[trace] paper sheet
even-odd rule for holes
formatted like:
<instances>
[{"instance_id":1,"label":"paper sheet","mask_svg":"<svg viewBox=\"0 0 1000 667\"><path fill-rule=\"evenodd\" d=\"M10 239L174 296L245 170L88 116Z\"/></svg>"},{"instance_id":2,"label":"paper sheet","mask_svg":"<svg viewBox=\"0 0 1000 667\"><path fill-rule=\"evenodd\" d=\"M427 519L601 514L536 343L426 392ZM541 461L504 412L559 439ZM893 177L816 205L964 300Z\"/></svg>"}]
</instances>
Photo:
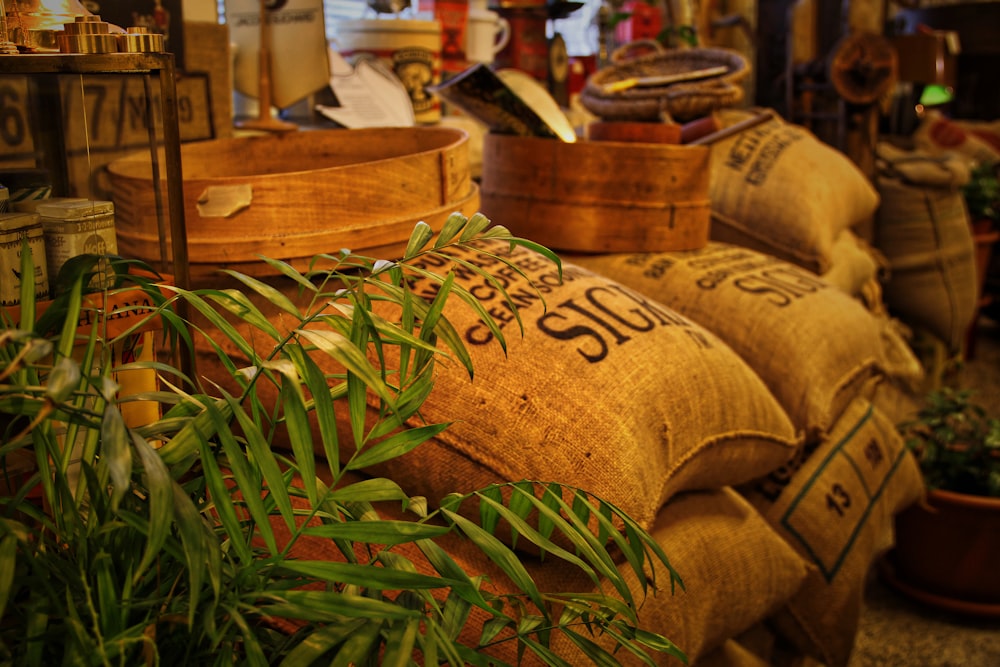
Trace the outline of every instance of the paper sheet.
<instances>
[{"instance_id":1,"label":"paper sheet","mask_svg":"<svg viewBox=\"0 0 1000 667\"><path fill-rule=\"evenodd\" d=\"M383 127L409 127L415 124L413 108L408 93L396 76L376 60L362 58L353 68L337 51L330 50L330 86L340 104L336 107L317 104L316 110L346 128Z\"/></svg>"}]
</instances>

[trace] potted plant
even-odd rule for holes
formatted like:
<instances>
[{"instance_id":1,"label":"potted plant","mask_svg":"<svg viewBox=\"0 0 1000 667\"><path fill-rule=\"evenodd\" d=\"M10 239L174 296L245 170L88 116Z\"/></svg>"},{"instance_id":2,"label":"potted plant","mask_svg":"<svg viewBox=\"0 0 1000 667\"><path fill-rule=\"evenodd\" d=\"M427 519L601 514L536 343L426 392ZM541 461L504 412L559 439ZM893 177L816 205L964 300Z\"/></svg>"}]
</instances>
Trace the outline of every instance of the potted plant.
<instances>
[{"instance_id":1,"label":"potted plant","mask_svg":"<svg viewBox=\"0 0 1000 667\"><path fill-rule=\"evenodd\" d=\"M963 186L962 191L968 211L975 249L975 261L977 293L977 310L968 333L966 345L966 355L971 358L975 350L975 340L979 311L991 305L994 298L993 294L987 289L994 246L1000 238L1000 181L998 177L999 164L981 165L972 170L969 182Z\"/></svg>"},{"instance_id":2,"label":"potted plant","mask_svg":"<svg viewBox=\"0 0 1000 667\"><path fill-rule=\"evenodd\" d=\"M1000 570L995 566L1000 560L1000 419L988 415L983 407L974 401L972 391L946 387L931 393L915 419L902 425L901 431L917 459L928 486L926 501L910 508L896 517L896 544L885 561L889 582L911 596L939 607L959 612L994 616L1000 613Z\"/></svg>"},{"instance_id":3,"label":"potted plant","mask_svg":"<svg viewBox=\"0 0 1000 667\"><path fill-rule=\"evenodd\" d=\"M1000 219L1000 183L997 176L997 165L980 165L972 170L969 182L962 187L962 191L969 213L969 217L974 226L981 222L985 223L985 231L993 228Z\"/></svg>"},{"instance_id":4,"label":"potted plant","mask_svg":"<svg viewBox=\"0 0 1000 667\"><path fill-rule=\"evenodd\" d=\"M328 309L300 310L267 285L245 275L234 274L247 288L269 298L302 325L281 336L241 290L184 290L145 279L130 262L116 261L117 282L103 293L111 299L119 289L139 289L147 296L124 306L136 322L118 333L109 325L117 313L89 306L83 288L96 257L84 257L67 273L68 283L43 314L33 298L31 252L23 253L20 309L0 311L0 466L28 455L35 467L0 486L0 663L24 665L83 664L412 665L418 655L429 663L501 665L485 651L503 641L547 664L561 664L549 648L557 633L569 637L587 659L605 664L614 657L587 637L607 633L619 648L647 659L652 652L684 657L668 639L639 627L638 601L611 561L611 549L629 561L642 590L677 583L666 556L650 536L621 511L579 490L552 483L524 482L450 498L435 512L389 479L351 478L367 462L400 455L448 427L446 423L401 429L429 391L441 340L471 373L468 357L440 310L447 298L473 299L444 273L436 299L428 304L405 289L409 263L428 253L489 238L531 247L558 263L553 253L474 216L453 215L436 239L424 223L417 224L403 259L391 263L343 252L322 259L334 268L301 273L281 262L265 260ZM108 352L121 338L156 320L173 341L189 341L193 321L180 320L172 306L181 301L251 357L251 368L229 367L240 392L201 388L173 365L158 359L113 365ZM595 594L540 590L514 552L489 533L501 516L540 551L607 584ZM446 539L465 541L514 582L515 593L499 595L482 585L481 572L464 570L439 544ZM346 401L359 452L343 465L337 455L334 401ZM154 368L164 387L124 399L117 392L116 373ZM155 399L164 413L148 423L127 424L121 413L124 401ZM263 357L228 324L236 316L272 344ZM375 318L371 310L372 292L403 307L399 322ZM319 539L337 558L309 559L294 556L296 542ZM401 369L380 367L365 352L398 346ZM365 410L367 392L381 398L381 417L374 425L354 418ZM331 355L345 369L343 375L325 376L312 359L317 354ZM292 452L274 452L268 444L279 427L294 435ZM257 392L267 382L278 390L279 404L269 413ZM656 561L669 568L670 582L657 584L647 568ZM304 335L304 324L324 316L328 334ZM535 510L549 522L544 534L522 519ZM454 510L462 503L478 505L479 523ZM587 524L597 521L610 540L595 540ZM483 312L484 322L502 340L501 329ZM81 336L80 317L94 324Z\"/></svg>"}]
</instances>

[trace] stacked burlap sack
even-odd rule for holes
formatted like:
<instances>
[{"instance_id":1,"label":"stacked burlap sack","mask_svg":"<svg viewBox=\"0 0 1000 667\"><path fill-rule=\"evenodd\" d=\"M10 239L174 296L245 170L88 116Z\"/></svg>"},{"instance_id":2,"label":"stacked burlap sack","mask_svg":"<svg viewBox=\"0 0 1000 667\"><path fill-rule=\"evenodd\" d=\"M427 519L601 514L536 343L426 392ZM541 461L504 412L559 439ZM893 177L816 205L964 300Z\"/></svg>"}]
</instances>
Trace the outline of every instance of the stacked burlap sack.
<instances>
[{"instance_id":1,"label":"stacked burlap sack","mask_svg":"<svg viewBox=\"0 0 1000 667\"><path fill-rule=\"evenodd\" d=\"M458 259L495 270L496 284L460 267L457 279L502 326L504 347L466 303L452 298L443 312L469 349L475 373L472 378L459 363L440 362L432 391L412 425L451 421L450 428L405 456L372 466L365 473L393 478L410 494L426 496L432 505L449 494L522 479L558 482L580 488L621 508L654 535L683 579L684 589L659 591L640 608L641 623L675 641L694 665L752 665L810 656L832 667L846 664L856 632L864 580L875 557L890 545L892 516L918 498L923 489L915 463L902 444L880 388L892 382L913 382L923 371L883 311L877 287L880 261L849 231L878 207L878 193L841 154L826 148L805 131L773 120L743 138L713 146L713 235L722 235L700 251L566 258L561 279L553 265L537 253L520 247L510 256L515 272L484 255L458 253ZM526 550L523 557L542 589L555 590L593 585ZM473 571L490 572L499 591L505 579L456 543L447 548ZM421 269L444 274L452 264L428 256ZM413 284L415 293L433 298L436 283L422 278ZM800 188L789 187L782 175L805 175ZM350 458L352 438L343 433L341 457ZM555 647L574 665L573 646ZM273 307L265 311L280 330L282 319ZM483 246L493 255L506 252L502 243ZM838 251L853 264L838 270ZM241 353L228 350L238 366Z\"/></svg>"},{"instance_id":2,"label":"stacked burlap sack","mask_svg":"<svg viewBox=\"0 0 1000 667\"><path fill-rule=\"evenodd\" d=\"M801 589L765 623L781 651L799 651L831 667L847 664L854 641L866 578L876 557L892 545L892 516L919 498L924 488L916 465L895 428L896 419L880 407L880 385L920 367L914 360L900 364L907 351L885 335L882 321L865 306L815 273L767 254L714 241L701 251L576 257L572 260L633 288L699 323L729 345L764 381L805 438L792 460L776 471L736 487L811 568Z\"/></svg>"},{"instance_id":3,"label":"stacked burlap sack","mask_svg":"<svg viewBox=\"0 0 1000 667\"><path fill-rule=\"evenodd\" d=\"M786 122L773 113L770 120L712 144L710 194L712 205L712 239L762 251L823 275L834 268L836 247L853 228L871 220L879 204L878 193L863 172L843 154L821 141L804 127ZM759 113L752 110L721 110L714 114L719 126L730 127Z\"/></svg>"},{"instance_id":4,"label":"stacked burlap sack","mask_svg":"<svg viewBox=\"0 0 1000 667\"><path fill-rule=\"evenodd\" d=\"M883 408L901 421L915 412L914 394L919 390L924 370L911 352L912 327L901 315L888 308L882 288L891 274L892 264L881 248L874 245L871 230L883 205L878 188L846 155L824 143L804 127L786 122L773 112L768 121L712 144L710 191L712 214L711 240L763 252L822 276L825 281L862 303L876 321L886 344L886 353L897 368L882 385ZM758 110L729 109L713 114L718 125L726 128L762 113Z\"/></svg>"},{"instance_id":5,"label":"stacked burlap sack","mask_svg":"<svg viewBox=\"0 0 1000 667\"><path fill-rule=\"evenodd\" d=\"M695 665L787 606L811 575L812 568L736 488L778 472L803 450L803 436L758 373L716 334L670 307L612 279L567 262L560 280L555 266L537 253L519 247L511 258L520 272L506 270L486 257L463 254L459 258L492 268L520 312L524 335L495 284L460 269L457 282L474 294L486 310L503 323L507 353L480 320L479 314L457 299L450 300L444 312L469 349L475 371L472 379L459 363L440 363L434 388L412 425L450 421L452 427L403 457L372 466L365 473L391 477L410 494L425 496L432 506L452 492L469 492L494 483L524 480L555 481L580 488L624 510L654 535L683 580L683 590L663 589L643 601L641 623L675 641ZM565 567L524 550L524 558L543 591L592 586L589 580L572 578ZM421 279L412 286L419 295L433 296L435 284ZM444 273L450 266L428 259L423 269ZM341 437L341 456L349 458L351 437ZM283 318L272 307L267 313L280 330ZM556 647L575 665L573 646ZM488 564L472 560L472 571L491 571ZM504 244L489 244L488 253L503 253ZM459 558L474 559L457 545L453 545ZM208 354L199 360L199 370L210 365ZM227 350L239 366L240 352ZM513 650L507 642L496 650Z\"/></svg>"}]
</instances>

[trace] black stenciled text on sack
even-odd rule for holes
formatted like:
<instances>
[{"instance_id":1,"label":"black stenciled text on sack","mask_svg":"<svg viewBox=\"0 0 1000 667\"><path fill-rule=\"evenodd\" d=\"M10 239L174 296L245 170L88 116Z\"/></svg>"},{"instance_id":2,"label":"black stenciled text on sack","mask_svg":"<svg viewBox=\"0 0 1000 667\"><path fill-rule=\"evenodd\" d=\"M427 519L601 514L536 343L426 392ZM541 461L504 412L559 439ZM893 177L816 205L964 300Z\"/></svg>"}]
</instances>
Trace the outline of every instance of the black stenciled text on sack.
<instances>
[{"instance_id":1,"label":"black stenciled text on sack","mask_svg":"<svg viewBox=\"0 0 1000 667\"><path fill-rule=\"evenodd\" d=\"M763 185L784 151L791 145L805 136L801 132L793 128L777 126L770 123L740 133L728 152L724 164L727 168L744 174L743 179L746 184L758 186Z\"/></svg>"},{"instance_id":2,"label":"black stenciled text on sack","mask_svg":"<svg viewBox=\"0 0 1000 667\"><path fill-rule=\"evenodd\" d=\"M550 338L575 344L577 352L588 362L597 363L606 358L614 348L625 345L637 335L665 326L680 326L689 339L700 349L710 349L712 344L697 325L666 306L612 281L598 281L573 297L555 302L548 297L558 295L557 288L582 278L596 278L591 272L574 266L564 266L561 283L555 266L533 251L518 247L505 258L517 268L503 267L499 260L480 256L473 258L463 256L463 260L487 268L521 314L526 327L533 321L540 333ZM487 279L460 265L454 265L459 283L480 301L502 329L517 325L515 316L499 289ZM465 341L471 345L486 345L493 341L493 334L486 325L476 321L464 333ZM439 286L428 281L415 281L412 288L423 298L433 299ZM431 257L419 266L426 271L448 267L448 261L438 257ZM533 287L519 274L518 269L532 281ZM532 319L525 316L533 311L539 313Z\"/></svg>"}]
</instances>

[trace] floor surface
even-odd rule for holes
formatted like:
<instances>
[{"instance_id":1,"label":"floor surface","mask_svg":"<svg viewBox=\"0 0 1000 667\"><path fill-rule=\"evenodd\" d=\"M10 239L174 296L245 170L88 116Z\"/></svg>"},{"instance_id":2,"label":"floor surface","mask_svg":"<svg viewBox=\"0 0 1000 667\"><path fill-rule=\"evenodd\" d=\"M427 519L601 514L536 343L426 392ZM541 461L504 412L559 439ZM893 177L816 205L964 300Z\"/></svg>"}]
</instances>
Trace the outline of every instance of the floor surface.
<instances>
[{"instance_id":1,"label":"floor surface","mask_svg":"<svg viewBox=\"0 0 1000 667\"><path fill-rule=\"evenodd\" d=\"M866 592L865 607L854 652L849 667L1000 667L1000 615L984 618L964 616L939 610L911 600L886 584L877 574L873 573ZM946 382L976 390L976 400L996 416L1000 416L1000 324L984 316L980 320L972 357L952 375L946 377Z\"/></svg>"}]
</instances>

